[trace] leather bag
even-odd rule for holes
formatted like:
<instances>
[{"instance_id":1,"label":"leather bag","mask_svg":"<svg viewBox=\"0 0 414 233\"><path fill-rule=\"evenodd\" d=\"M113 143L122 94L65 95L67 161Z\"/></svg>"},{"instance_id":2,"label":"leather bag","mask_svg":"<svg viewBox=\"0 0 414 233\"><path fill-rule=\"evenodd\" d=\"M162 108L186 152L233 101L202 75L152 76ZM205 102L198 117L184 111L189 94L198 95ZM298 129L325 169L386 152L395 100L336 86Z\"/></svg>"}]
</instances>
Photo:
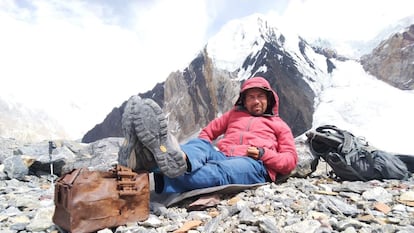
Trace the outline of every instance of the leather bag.
<instances>
[{"instance_id":1,"label":"leather bag","mask_svg":"<svg viewBox=\"0 0 414 233\"><path fill-rule=\"evenodd\" d=\"M58 226L67 231L74 232L94 232L106 228L110 228L120 226L130 222L145 221L149 215L149 177L148 172L138 173L134 172L129 168L117 165L108 171L92 171L86 168L75 169L59 178L55 185L54 199L55 207L53 218L53 222Z\"/></svg>"}]
</instances>

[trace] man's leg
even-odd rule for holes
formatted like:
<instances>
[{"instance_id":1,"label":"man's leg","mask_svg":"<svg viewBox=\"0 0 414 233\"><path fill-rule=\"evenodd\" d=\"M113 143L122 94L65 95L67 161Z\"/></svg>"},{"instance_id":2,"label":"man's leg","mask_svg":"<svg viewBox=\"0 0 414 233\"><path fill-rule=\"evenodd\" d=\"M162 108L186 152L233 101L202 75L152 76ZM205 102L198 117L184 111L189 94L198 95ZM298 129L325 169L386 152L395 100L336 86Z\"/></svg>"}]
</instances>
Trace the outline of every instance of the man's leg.
<instances>
[{"instance_id":1,"label":"man's leg","mask_svg":"<svg viewBox=\"0 0 414 233\"><path fill-rule=\"evenodd\" d=\"M208 161L213 160L223 160L228 159L226 155L219 151L208 141L203 139L196 138L190 140L186 143L181 145L181 149L183 150L186 155L188 162L189 167L188 170L190 172L194 171L204 166Z\"/></svg>"},{"instance_id":2,"label":"man's leg","mask_svg":"<svg viewBox=\"0 0 414 233\"><path fill-rule=\"evenodd\" d=\"M207 141L199 139L195 139L181 146L182 150L186 153L191 165L191 170L183 175L175 178L172 178L157 176L156 183L163 184L163 189L159 185L157 192L183 192L191 190L216 186L231 184L250 184L263 183L268 181L268 177L266 169L261 161L257 161L248 157L228 157L218 151Z\"/></svg>"}]
</instances>

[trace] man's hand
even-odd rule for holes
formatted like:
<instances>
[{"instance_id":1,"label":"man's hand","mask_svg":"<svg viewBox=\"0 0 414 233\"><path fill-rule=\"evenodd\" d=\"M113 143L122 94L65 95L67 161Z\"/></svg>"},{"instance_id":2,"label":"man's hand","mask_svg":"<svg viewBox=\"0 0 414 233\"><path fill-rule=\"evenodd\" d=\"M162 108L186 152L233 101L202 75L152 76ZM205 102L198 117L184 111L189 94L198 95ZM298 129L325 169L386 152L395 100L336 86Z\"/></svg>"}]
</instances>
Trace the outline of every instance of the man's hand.
<instances>
[{"instance_id":1,"label":"man's hand","mask_svg":"<svg viewBox=\"0 0 414 233\"><path fill-rule=\"evenodd\" d=\"M256 160L260 159L263 155L264 154L264 150L263 148L259 148L252 146L251 146L247 148L247 155L252 158Z\"/></svg>"}]
</instances>

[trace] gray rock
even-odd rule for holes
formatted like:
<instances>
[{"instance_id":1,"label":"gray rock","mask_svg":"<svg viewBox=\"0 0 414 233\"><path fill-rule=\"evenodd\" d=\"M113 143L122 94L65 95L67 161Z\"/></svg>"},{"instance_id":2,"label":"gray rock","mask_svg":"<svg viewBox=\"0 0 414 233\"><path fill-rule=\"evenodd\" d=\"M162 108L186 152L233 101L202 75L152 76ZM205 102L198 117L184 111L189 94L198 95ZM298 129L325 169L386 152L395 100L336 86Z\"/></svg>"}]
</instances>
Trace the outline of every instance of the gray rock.
<instances>
[{"instance_id":1,"label":"gray rock","mask_svg":"<svg viewBox=\"0 0 414 233\"><path fill-rule=\"evenodd\" d=\"M363 182L339 182L331 180L322 173L318 176L298 177L290 177L284 182L276 184L271 183L239 191L232 202L227 201L234 195L217 193L222 199L217 206L208 208L204 210L190 211L186 209L189 200L184 200L171 207L164 206L155 199L150 204L151 214L149 220L142 222L135 222L115 228L117 233L140 232L173 232L177 230L188 221L198 220L203 223L195 229L190 230L191 233L208 232L311 232L319 233L326 232L414 232L414 208L400 201L412 201L413 197L411 190L414 190L414 177L398 182L391 180ZM51 182L52 177L48 174L42 174L37 176L25 174L23 179L0 179L0 232L51 232L59 229L51 220L54 209L54 192ZM113 138L92 145L80 144L73 142L58 143L53 155L65 161L67 166L75 167L84 164L94 169L102 169L110 165L112 159L116 160L115 151L121 139ZM376 202L385 202L392 210L386 214L374 208ZM8 157L11 163L22 163L21 155L12 155ZM109 232L110 229L103 229L99 232ZM24 151L28 151L30 146L26 145ZM92 161L85 162L88 158ZM163 196L168 199L168 195Z\"/></svg>"},{"instance_id":2,"label":"gray rock","mask_svg":"<svg viewBox=\"0 0 414 233\"><path fill-rule=\"evenodd\" d=\"M29 174L29 170L25 163L21 155L15 155L17 156L12 156L5 159L4 162L4 171L7 176L12 179L24 180L25 176Z\"/></svg>"}]
</instances>

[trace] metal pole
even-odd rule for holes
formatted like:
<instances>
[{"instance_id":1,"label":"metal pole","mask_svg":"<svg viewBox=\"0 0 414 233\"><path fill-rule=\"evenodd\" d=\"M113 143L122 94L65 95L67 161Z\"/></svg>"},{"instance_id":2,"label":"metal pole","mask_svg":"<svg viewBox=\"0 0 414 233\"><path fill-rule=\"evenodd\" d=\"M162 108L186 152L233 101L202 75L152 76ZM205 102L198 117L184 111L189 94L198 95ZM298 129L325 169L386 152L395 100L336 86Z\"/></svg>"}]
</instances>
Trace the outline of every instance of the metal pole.
<instances>
[{"instance_id":1,"label":"metal pole","mask_svg":"<svg viewBox=\"0 0 414 233\"><path fill-rule=\"evenodd\" d=\"M56 146L53 141L49 141L49 156L50 166L51 182L51 188L55 187L54 186L53 170L53 166L52 157L53 149L57 148L56 147Z\"/></svg>"}]
</instances>

